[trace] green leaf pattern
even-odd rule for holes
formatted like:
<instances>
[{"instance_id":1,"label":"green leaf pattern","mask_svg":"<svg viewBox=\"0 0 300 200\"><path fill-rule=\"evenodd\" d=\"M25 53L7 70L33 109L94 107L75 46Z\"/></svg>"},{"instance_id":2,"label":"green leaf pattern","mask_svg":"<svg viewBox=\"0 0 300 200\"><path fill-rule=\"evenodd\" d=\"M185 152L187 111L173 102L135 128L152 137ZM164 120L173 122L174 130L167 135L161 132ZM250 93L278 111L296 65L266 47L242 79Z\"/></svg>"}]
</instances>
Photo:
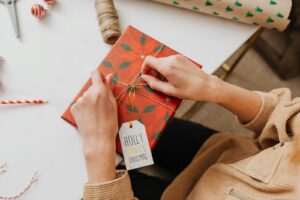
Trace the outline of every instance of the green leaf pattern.
<instances>
[{"instance_id":1,"label":"green leaf pattern","mask_svg":"<svg viewBox=\"0 0 300 200\"><path fill-rule=\"evenodd\" d=\"M166 122L170 119L170 115L167 113L166 112L164 119L165 119L165 123Z\"/></svg>"},{"instance_id":2,"label":"green leaf pattern","mask_svg":"<svg viewBox=\"0 0 300 200\"><path fill-rule=\"evenodd\" d=\"M126 62L122 63L119 67L120 69L124 69L128 68L131 63L132 62Z\"/></svg>"},{"instance_id":3,"label":"green leaf pattern","mask_svg":"<svg viewBox=\"0 0 300 200\"><path fill-rule=\"evenodd\" d=\"M155 47L153 51L156 52L162 51L165 47L165 45L160 45L156 47Z\"/></svg>"},{"instance_id":4,"label":"green leaf pattern","mask_svg":"<svg viewBox=\"0 0 300 200\"><path fill-rule=\"evenodd\" d=\"M132 51L131 47L127 44L121 44L121 48L127 51Z\"/></svg>"},{"instance_id":5,"label":"green leaf pattern","mask_svg":"<svg viewBox=\"0 0 300 200\"><path fill-rule=\"evenodd\" d=\"M140 40L140 42L143 46L145 44L146 40L146 38L144 34L142 34Z\"/></svg>"},{"instance_id":6,"label":"green leaf pattern","mask_svg":"<svg viewBox=\"0 0 300 200\"><path fill-rule=\"evenodd\" d=\"M155 93L155 92L149 85L145 85L144 87L147 91L151 93Z\"/></svg>"},{"instance_id":7,"label":"green leaf pattern","mask_svg":"<svg viewBox=\"0 0 300 200\"><path fill-rule=\"evenodd\" d=\"M114 85L116 85L119 79L117 73L114 73L112 79Z\"/></svg>"},{"instance_id":8,"label":"green leaf pattern","mask_svg":"<svg viewBox=\"0 0 300 200\"><path fill-rule=\"evenodd\" d=\"M138 111L136 107L136 106L128 104L126 106L127 110L134 113L138 113Z\"/></svg>"},{"instance_id":9,"label":"green leaf pattern","mask_svg":"<svg viewBox=\"0 0 300 200\"><path fill-rule=\"evenodd\" d=\"M112 68L112 64L108 61L106 60L105 59L102 63L103 66L107 68Z\"/></svg>"},{"instance_id":10,"label":"green leaf pattern","mask_svg":"<svg viewBox=\"0 0 300 200\"><path fill-rule=\"evenodd\" d=\"M147 113L152 112L155 108L155 106L154 105L150 105L144 108L143 113Z\"/></svg>"},{"instance_id":11,"label":"green leaf pattern","mask_svg":"<svg viewBox=\"0 0 300 200\"><path fill-rule=\"evenodd\" d=\"M156 139L160 137L161 133L160 135L160 132L156 132L158 133L154 133L152 136L152 139Z\"/></svg>"}]
</instances>

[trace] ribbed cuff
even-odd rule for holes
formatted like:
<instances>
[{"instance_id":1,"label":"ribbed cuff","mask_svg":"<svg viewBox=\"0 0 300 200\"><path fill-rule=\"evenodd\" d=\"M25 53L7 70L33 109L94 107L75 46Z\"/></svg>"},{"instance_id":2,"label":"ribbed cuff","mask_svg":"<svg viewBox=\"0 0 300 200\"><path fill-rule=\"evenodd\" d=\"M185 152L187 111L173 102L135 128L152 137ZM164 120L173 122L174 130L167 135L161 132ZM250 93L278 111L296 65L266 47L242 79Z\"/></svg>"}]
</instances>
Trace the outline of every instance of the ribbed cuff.
<instances>
[{"instance_id":1,"label":"ribbed cuff","mask_svg":"<svg viewBox=\"0 0 300 200\"><path fill-rule=\"evenodd\" d=\"M250 121L242 125L244 126L244 127L253 131L259 135L266 124L271 114L278 103L278 98L276 95L269 93L260 92L254 91L257 92L261 97L262 104L259 111L254 118Z\"/></svg>"},{"instance_id":2,"label":"ribbed cuff","mask_svg":"<svg viewBox=\"0 0 300 200\"><path fill-rule=\"evenodd\" d=\"M84 192L83 199L86 200L130 200L134 199L134 197L129 177L128 172L123 170L119 170L121 171L117 171L117 178L111 181L106 182L98 184L86 184L84 188Z\"/></svg>"}]
</instances>

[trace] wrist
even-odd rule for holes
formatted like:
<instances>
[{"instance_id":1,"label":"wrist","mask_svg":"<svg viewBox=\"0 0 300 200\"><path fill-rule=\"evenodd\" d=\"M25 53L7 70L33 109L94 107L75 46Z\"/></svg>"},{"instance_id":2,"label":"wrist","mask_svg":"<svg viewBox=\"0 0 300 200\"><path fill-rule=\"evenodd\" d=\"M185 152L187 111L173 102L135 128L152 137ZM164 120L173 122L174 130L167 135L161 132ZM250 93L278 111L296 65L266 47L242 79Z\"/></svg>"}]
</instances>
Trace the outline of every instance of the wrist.
<instances>
[{"instance_id":1,"label":"wrist","mask_svg":"<svg viewBox=\"0 0 300 200\"><path fill-rule=\"evenodd\" d=\"M96 139L92 140L84 140L83 143L83 153L86 159L89 160L93 160L98 158L99 156L102 157L102 155L108 155L115 154L116 150L116 144L115 139Z\"/></svg>"},{"instance_id":2,"label":"wrist","mask_svg":"<svg viewBox=\"0 0 300 200\"><path fill-rule=\"evenodd\" d=\"M218 88L216 94L216 100L217 101L213 102L223 106L224 104L225 106L228 102L232 101L232 97L233 99L234 97L235 99L233 89L234 91L234 85L231 84L224 81L220 79L219 83L218 84Z\"/></svg>"},{"instance_id":3,"label":"wrist","mask_svg":"<svg viewBox=\"0 0 300 200\"><path fill-rule=\"evenodd\" d=\"M218 76L211 75L209 78L207 87L206 87L208 91L205 93L209 95L206 96L206 101L213 103L217 103L218 104L222 102L223 101L223 97L226 96L224 89L226 88L226 85L227 83L217 77ZM201 92L203 92L202 90Z\"/></svg>"},{"instance_id":4,"label":"wrist","mask_svg":"<svg viewBox=\"0 0 300 200\"><path fill-rule=\"evenodd\" d=\"M112 180L115 178L116 174L115 164L116 150L115 140L112 142L100 142L99 141L97 145L92 145L88 146L84 145L83 150L86 163L87 172L88 176L88 182L91 184L95 183L99 183L107 181Z\"/></svg>"}]
</instances>

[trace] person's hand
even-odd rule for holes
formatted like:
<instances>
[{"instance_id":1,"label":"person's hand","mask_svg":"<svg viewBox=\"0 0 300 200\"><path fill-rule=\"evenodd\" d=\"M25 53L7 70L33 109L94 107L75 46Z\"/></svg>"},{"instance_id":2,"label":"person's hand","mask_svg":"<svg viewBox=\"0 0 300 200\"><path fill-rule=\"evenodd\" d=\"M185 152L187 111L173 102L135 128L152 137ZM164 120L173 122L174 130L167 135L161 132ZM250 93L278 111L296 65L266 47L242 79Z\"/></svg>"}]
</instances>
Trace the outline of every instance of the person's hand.
<instances>
[{"instance_id":1,"label":"person's hand","mask_svg":"<svg viewBox=\"0 0 300 200\"><path fill-rule=\"evenodd\" d=\"M172 56L160 58L155 58L149 55L145 60L142 67L142 73L143 71L142 79L152 88L168 95L184 99L189 99L201 101L206 101L214 103L218 103L233 113L243 122L248 122L254 118L260 110L262 103L261 97L258 93L247 90L223 81L214 76L206 74L203 70L199 69L195 64L183 56L179 55Z\"/></svg>"},{"instance_id":2,"label":"person's hand","mask_svg":"<svg viewBox=\"0 0 300 200\"><path fill-rule=\"evenodd\" d=\"M183 56L181 55L174 55L169 57L157 58L151 56L147 56L143 64L142 69L143 74L142 79L153 89L161 92L171 96L177 97L183 99L188 99L214 102L218 102L217 96L217 92L219 85L221 81L214 76L206 74L205 72L192 62Z\"/></svg>"},{"instance_id":3,"label":"person's hand","mask_svg":"<svg viewBox=\"0 0 300 200\"><path fill-rule=\"evenodd\" d=\"M77 124L83 143L83 151L85 156L88 174L89 183L96 183L114 179L116 174L115 167L115 156L116 152L115 141L118 130L117 109L117 104L111 90L111 83L112 76L110 75L104 78L102 76L97 70L92 73L92 85L77 101L71 108L71 112Z\"/></svg>"}]
</instances>

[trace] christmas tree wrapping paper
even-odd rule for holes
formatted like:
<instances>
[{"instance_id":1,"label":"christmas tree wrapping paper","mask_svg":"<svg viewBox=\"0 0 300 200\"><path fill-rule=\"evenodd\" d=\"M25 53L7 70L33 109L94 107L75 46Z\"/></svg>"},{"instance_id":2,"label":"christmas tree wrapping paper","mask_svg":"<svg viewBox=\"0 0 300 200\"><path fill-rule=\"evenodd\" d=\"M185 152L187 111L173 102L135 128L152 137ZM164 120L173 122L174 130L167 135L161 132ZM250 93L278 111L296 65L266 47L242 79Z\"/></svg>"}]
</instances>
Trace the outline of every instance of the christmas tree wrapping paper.
<instances>
[{"instance_id":1,"label":"christmas tree wrapping paper","mask_svg":"<svg viewBox=\"0 0 300 200\"><path fill-rule=\"evenodd\" d=\"M258 25L265 28L274 29L281 31L285 30L289 23L290 22L289 17L291 10L292 4L292 0L152 0L159 2L171 5L178 7L184 8L203 13L209 14L215 16L221 17L235 21L249 24Z\"/></svg>"},{"instance_id":2,"label":"christmas tree wrapping paper","mask_svg":"<svg viewBox=\"0 0 300 200\"><path fill-rule=\"evenodd\" d=\"M153 149L170 118L172 118L176 110L180 104L181 100L158 92L153 90L140 78L141 72L141 68L144 58L149 55L157 57L163 57L178 54L176 51L161 43L147 35L130 26L124 31L124 32L108 54L98 67L99 71L105 75L113 73L113 93L118 104L118 113L119 127L125 122L137 120L145 125L150 147ZM71 105L75 103L78 98L89 88L91 84L90 78L61 117L76 127L76 123L71 114L70 109ZM119 138L117 140L117 152L121 153L122 151ZM201 67L201 65L194 62L197 66Z\"/></svg>"}]
</instances>

